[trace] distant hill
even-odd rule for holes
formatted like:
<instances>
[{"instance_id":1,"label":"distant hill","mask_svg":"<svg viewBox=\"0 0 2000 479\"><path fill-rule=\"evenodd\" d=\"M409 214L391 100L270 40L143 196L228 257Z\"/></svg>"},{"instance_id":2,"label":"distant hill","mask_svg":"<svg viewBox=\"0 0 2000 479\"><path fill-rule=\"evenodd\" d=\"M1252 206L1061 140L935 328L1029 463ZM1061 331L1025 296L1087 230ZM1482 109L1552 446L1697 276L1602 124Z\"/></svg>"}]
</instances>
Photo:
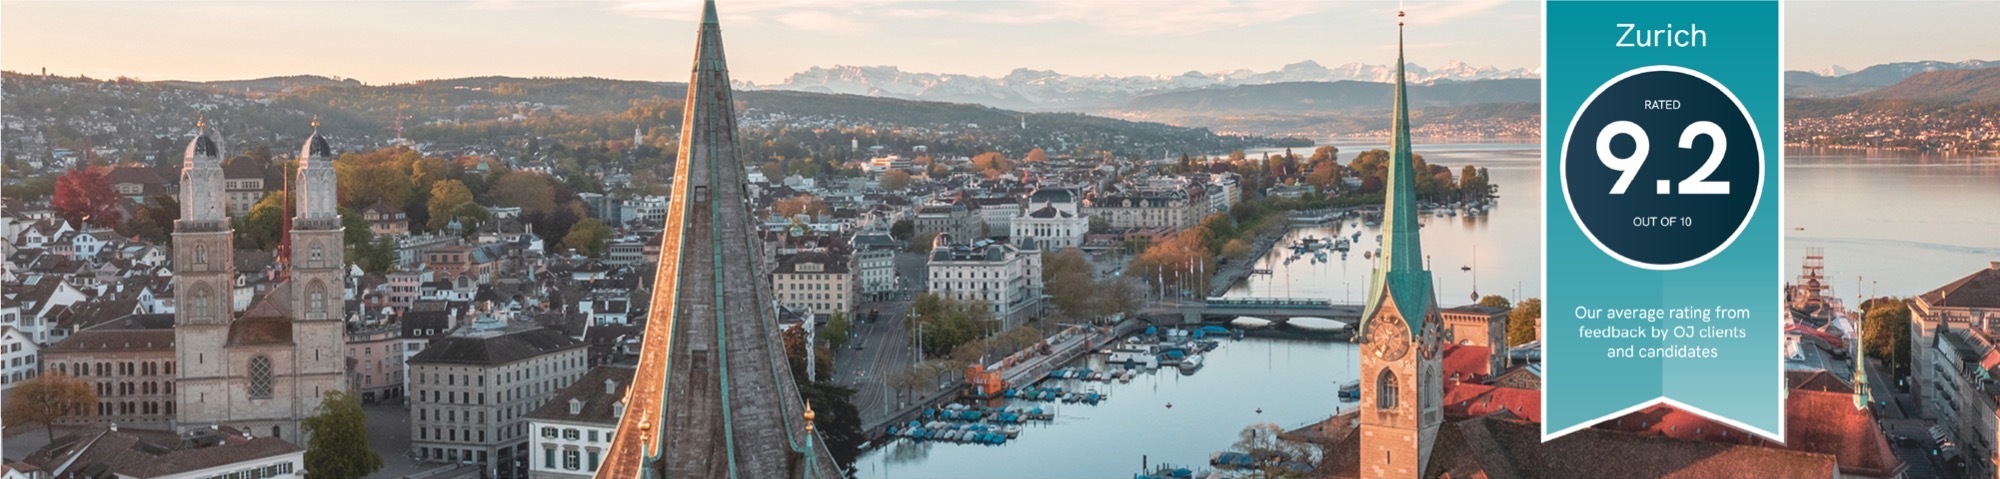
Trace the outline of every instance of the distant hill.
<instances>
[{"instance_id":1,"label":"distant hill","mask_svg":"<svg viewBox=\"0 0 2000 479\"><path fill-rule=\"evenodd\" d=\"M246 93L267 94L282 93L302 88L333 86L362 86L358 80L344 79L314 75L295 75L254 79L200 82L172 80L155 82L161 84L196 89L204 89L232 93Z\"/></svg>"},{"instance_id":2,"label":"distant hill","mask_svg":"<svg viewBox=\"0 0 2000 479\"><path fill-rule=\"evenodd\" d=\"M1823 98L1853 95L1895 84L1920 73L1942 71L1995 68L2000 66L2000 61L1967 60L1960 62L1927 61L1905 62L1876 65L1843 75L1828 75L1816 72L1788 71L1784 73L1786 96L1790 98ZM1838 72L1833 70L1825 73Z\"/></svg>"},{"instance_id":3,"label":"distant hill","mask_svg":"<svg viewBox=\"0 0 2000 479\"><path fill-rule=\"evenodd\" d=\"M1996 63L1996 68L1937 71L1916 74L1898 83L1860 95L1865 100L1903 100L1929 102L1983 104L2000 104L2000 63Z\"/></svg>"},{"instance_id":4,"label":"distant hill","mask_svg":"<svg viewBox=\"0 0 2000 479\"><path fill-rule=\"evenodd\" d=\"M1199 112L1215 114L1322 114L1389 109L1394 86L1388 83L1353 81L1330 82L1293 82L1159 93L1141 96L1126 102L1117 110L1134 113ZM1440 81L1426 85L1410 85L1409 95L1411 108L1454 107L1494 103L1538 103L1540 99L1540 79L1501 79L1500 80Z\"/></svg>"}]
</instances>

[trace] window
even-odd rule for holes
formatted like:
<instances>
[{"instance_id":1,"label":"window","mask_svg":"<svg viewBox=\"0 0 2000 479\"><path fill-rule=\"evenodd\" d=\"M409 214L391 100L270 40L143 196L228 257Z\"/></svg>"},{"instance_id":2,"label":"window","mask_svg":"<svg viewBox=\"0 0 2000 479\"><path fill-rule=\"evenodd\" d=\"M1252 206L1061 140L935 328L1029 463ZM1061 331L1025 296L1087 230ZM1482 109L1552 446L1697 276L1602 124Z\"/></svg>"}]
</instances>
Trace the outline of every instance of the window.
<instances>
[{"instance_id":1,"label":"window","mask_svg":"<svg viewBox=\"0 0 2000 479\"><path fill-rule=\"evenodd\" d=\"M599 451L593 450L588 452L588 471L594 472L597 470L599 462Z\"/></svg>"},{"instance_id":2,"label":"window","mask_svg":"<svg viewBox=\"0 0 2000 479\"><path fill-rule=\"evenodd\" d=\"M205 319L209 317L210 311L210 294L207 287L198 285L189 304L190 316L196 319Z\"/></svg>"},{"instance_id":3,"label":"window","mask_svg":"<svg viewBox=\"0 0 2000 479\"><path fill-rule=\"evenodd\" d=\"M253 398L272 398L272 368L270 358L260 355L252 358L249 363L249 395Z\"/></svg>"},{"instance_id":4,"label":"window","mask_svg":"<svg viewBox=\"0 0 2000 479\"><path fill-rule=\"evenodd\" d=\"M309 295L307 315L309 319L325 319L325 302L326 292L323 284L315 283Z\"/></svg>"},{"instance_id":5,"label":"window","mask_svg":"<svg viewBox=\"0 0 2000 479\"><path fill-rule=\"evenodd\" d=\"M553 469L557 467L556 462L556 449L550 448L545 450L545 468Z\"/></svg>"},{"instance_id":6,"label":"window","mask_svg":"<svg viewBox=\"0 0 2000 479\"><path fill-rule=\"evenodd\" d=\"M569 428L564 430L564 439L571 440L578 440L580 436L579 430L574 428Z\"/></svg>"},{"instance_id":7,"label":"window","mask_svg":"<svg viewBox=\"0 0 2000 479\"><path fill-rule=\"evenodd\" d=\"M1378 409L1392 409L1397 407L1398 396L1398 382L1397 378L1392 371L1384 369L1378 379L1378 387L1377 385L1378 397L1376 403Z\"/></svg>"},{"instance_id":8,"label":"window","mask_svg":"<svg viewBox=\"0 0 2000 479\"><path fill-rule=\"evenodd\" d=\"M578 451L574 450L566 450L563 454L563 465L565 470L578 470L580 467L580 456Z\"/></svg>"}]
</instances>

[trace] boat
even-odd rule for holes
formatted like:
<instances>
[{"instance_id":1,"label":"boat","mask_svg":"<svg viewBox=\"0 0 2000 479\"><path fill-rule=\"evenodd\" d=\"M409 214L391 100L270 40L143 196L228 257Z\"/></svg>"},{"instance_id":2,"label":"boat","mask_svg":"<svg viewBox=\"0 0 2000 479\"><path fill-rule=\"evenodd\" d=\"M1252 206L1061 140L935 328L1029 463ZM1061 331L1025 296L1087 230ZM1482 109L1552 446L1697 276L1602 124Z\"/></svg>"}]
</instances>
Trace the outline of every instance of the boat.
<instances>
[{"instance_id":1,"label":"boat","mask_svg":"<svg viewBox=\"0 0 2000 479\"><path fill-rule=\"evenodd\" d=\"M1199 354L1193 354L1185 358L1179 363L1178 367L1184 374L1191 373L1201 368L1203 361L1203 355Z\"/></svg>"},{"instance_id":2,"label":"boat","mask_svg":"<svg viewBox=\"0 0 2000 479\"><path fill-rule=\"evenodd\" d=\"M1337 395L1340 400L1350 402L1359 401L1361 393L1361 385L1360 380L1350 380L1339 387Z\"/></svg>"}]
</instances>

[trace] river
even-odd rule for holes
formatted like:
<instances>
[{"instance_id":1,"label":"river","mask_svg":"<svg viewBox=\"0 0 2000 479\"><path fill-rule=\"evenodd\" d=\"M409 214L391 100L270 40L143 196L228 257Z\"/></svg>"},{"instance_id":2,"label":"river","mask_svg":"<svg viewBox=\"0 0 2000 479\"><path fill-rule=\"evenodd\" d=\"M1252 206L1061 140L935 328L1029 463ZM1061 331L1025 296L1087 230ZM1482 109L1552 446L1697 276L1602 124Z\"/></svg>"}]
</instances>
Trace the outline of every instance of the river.
<instances>
[{"instance_id":1,"label":"river","mask_svg":"<svg viewBox=\"0 0 2000 479\"><path fill-rule=\"evenodd\" d=\"M1229 448L1245 426L1266 421L1289 429L1326 417L1344 405L1334 399L1338 383L1355 377L1356 353L1349 343L1251 338L1224 342L1200 371L1186 377L1170 369L1123 384L1096 384L1112 397L1098 406L1060 404L1056 421L1028 426L1018 439L1001 446L895 442L865 453L856 464L862 478L1125 478L1140 470L1141 459L1202 467L1211 453ZM1881 294L1910 295L1933 289L2000 259L2000 158L1989 156L1945 157L1903 152L1880 152L1787 150L1785 280L1796 271L1805 247L1825 248L1827 270L1844 296L1856 293L1849 279L1859 275ZM1458 168L1468 163L1488 168L1501 196L1486 216L1424 216L1423 246L1434 270L1441 305L1468 304L1474 291L1516 298L1540 296L1541 157L1537 143L1461 143L1418 145L1415 150L1433 163ZM1303 258L1287 264L1288 251L1277 249L1257 260L1273 274L1255 275L1231 288L1230 296L1307 296L1361 302L1372 266L1359 246L1373 246L1376 230L1360 226L1363 241L1344 261L1335 253L1323 264ZM1357 232L1351 220L1342 225L1294 230L1282 245L1306 235L1321 237ZM1384 145L1341 144L1343 165L1359 152Z\"/></svg>"}]
</instances>

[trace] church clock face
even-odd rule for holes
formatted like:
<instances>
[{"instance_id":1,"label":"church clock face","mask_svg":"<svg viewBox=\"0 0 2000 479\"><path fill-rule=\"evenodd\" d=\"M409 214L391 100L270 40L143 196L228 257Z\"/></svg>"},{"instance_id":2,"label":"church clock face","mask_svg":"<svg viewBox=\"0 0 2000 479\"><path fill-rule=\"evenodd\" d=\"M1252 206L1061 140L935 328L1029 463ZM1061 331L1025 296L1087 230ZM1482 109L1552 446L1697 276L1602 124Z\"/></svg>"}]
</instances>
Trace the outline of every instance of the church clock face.
<instances>
[{"instance_id":1,"label":"church clock face","mask_svg":"<svg viewBox=\"0 0 2000 479\"><path fill-rule=\"evenodd\" d=\"M1419 352L1424 359L1435 359L1441 349L1443 338L1443 334L1438 328L1436 322L1427 322L1424 331L1422 338L1420 339Z\"/></svg>"},{"instance_id":2,"label":"church clock face","mask_svg":"<svg viewBox=\"0 0 2000 479\"><path fill-rule=\"evenodd\" d=\"M1371 325L1368 335L1368 349L1379 359L1392 361L1400 359L1407 354L1410 347L1410 337L1406 325L1399 317L1391 316L1386 316L1377 321L1378 324Z\"/></svg>"}]
</instances>

